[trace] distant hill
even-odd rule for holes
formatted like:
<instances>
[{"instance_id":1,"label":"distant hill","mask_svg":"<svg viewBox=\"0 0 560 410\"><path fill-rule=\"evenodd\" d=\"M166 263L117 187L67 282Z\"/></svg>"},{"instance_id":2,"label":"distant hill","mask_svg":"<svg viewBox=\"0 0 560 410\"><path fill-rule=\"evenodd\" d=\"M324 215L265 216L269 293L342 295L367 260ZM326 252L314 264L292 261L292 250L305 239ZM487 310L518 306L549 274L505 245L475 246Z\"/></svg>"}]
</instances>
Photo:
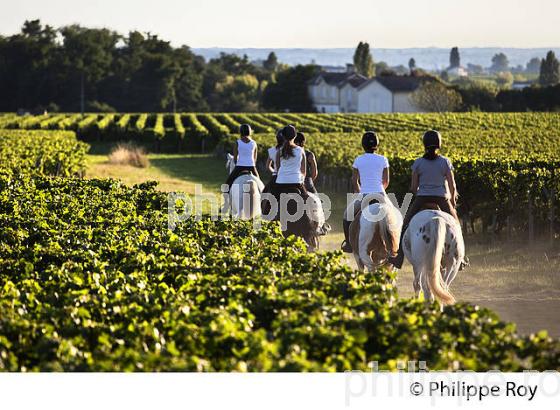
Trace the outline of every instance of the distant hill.
<instances>
[{"instance_id":1,"label":"distant hill","mask_svg":"<svg viewBox=\"0 0 560 410\"><path fill-rule=\"evenodd\" d=\"M295 48L273 49L247 48L193 48L194 52L208 59L218 56L220 52L233 53L241 56L245 54L252 60L265 59L270 51L274 51L281 62L291 65L315 63L322 65L341 66L351 62L354 51L354 48L310 49ZM433 70L441 70L449 65L449 48L408 48L406 49L373 49L373 56L375 61L386 61L390 66L402 65L407 66L411 56L415 59L418 67ZM509 57L510 66L525 65L533 57L543 58L550 49L560 56L560 48L536 48L531 49L517 48L460 48L461 62L465 66L469 63L481 65L488 68L491 64L491 59L496 53L503 52Z\"/></svg>"}]
</instances>

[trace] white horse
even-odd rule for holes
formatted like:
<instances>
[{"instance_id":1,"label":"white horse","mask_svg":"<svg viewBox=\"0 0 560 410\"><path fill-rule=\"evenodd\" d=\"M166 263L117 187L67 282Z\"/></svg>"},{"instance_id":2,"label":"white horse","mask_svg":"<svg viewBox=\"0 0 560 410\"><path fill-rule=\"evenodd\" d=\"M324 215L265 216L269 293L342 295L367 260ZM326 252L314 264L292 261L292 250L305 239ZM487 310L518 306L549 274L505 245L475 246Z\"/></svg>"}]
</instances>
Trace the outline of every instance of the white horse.
<instances>
[{"instance_id":1,"label":"white horse","mask_svg":"<svg viewBox=\"0 0 560 410\"><path fill-rule=\"evenodd\" d=\"M260 179L249 173L243 174L234 180L227 199L230 202L224 205L224 211L231 211L232 218L236 219L249 220L261 216L261 195L264 188L264 185ZM227 156L226 169L231 173L235 167L235 162L233 156L228 153Z\"/></svg>"},{"instance_id":2,"label":"white horse","mask_svg":"<svg viewBox=\"0 0 560 410\"><path fill-rule=\"evenodd\" d=\"M307 208L310 213L309 217L310 217L313 231L307 241L310 251L318 250L320 245L319 238L328 234L332 229L330 225L326 221L323 205L318 195L308 192L308 197L307 202L308 206Z\"/></svg>"},{"instance_id":3,"label":"white horse","mask_svg":"<svg viewBox=\"0 0 560 410\"><path fill-rule=\"evenodd\" d=\"M388 256L396 254L398 250L400 236L403 222L403 218L400 212L389 200L383 203L374 203L360 211L350 226L350 239L353 251L354 257L358 266L359 270L363 271L365 266L370 272L380 267L387 265L387 260Z\"/></svg>"},{"instance_id":4,"label":"white horse","mask_svg":"<svg viewBox=\"0 0 560 410\"><path fill-rule=\"evenodd\" d=\"M449 286L455 278L461 266L465 261L465 247L461 227L454 217L442 211L436 210L425 210L420 212L413 217L403 238L402 244L405 255L412 265L414 272L414 280L413 285L416 297L423 291L425 299L433 301L435 296L443 305L455 303L455 299L449 291Z\"/></svg>"}]
</instances>

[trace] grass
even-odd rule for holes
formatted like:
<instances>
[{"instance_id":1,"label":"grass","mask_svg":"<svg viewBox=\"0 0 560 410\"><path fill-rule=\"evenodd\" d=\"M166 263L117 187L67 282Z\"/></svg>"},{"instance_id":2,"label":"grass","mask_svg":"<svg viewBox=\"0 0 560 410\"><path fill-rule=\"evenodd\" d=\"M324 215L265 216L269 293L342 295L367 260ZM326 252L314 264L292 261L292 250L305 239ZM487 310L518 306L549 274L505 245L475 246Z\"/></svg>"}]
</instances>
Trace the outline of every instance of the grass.
<instances>
[{"instance_id":1,"label":"grass","mask_svg":"<svg viewBox=\"0 0 560 410\"><path fill-rule=\"evenodd\" d=\"M86 178L114 178L119 179L128 185L154 180L159 182L158 189L167 192L182 192L193 195L195 188L195 184L203 185L204 192L219 193L221 184L225 181L227 174L225 168L225 160L220 160L209 154L160 154L148 153L150 164L145 168L139 168L129 165L111 164L108 160L108 155L113 145L109 144L93 144L87 158L87 165Z\"/></svg>"}]
</instances>

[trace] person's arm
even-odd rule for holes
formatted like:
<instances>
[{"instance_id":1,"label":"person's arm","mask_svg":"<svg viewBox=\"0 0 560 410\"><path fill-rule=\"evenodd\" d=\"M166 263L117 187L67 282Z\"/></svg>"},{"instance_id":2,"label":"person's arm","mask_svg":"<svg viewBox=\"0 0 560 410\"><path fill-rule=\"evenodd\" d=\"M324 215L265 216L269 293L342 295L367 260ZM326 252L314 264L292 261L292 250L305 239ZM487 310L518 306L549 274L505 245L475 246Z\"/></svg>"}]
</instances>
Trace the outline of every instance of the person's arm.
<instances>
[{"instance_id":1,"label":"person's arm","mask_svg":"<svg viewBox=\"0 0 560 410\"><path fill-rule=\"evenodd\" d=\"M266 164L266 168L272 173L276 172L275 171L274 166L273 168L274 161L269 157L267 160Z\"/></svg>"},{"instance_id":2,"label":"person's arm","mask_svg":"<svg viewBox=\"0 0 560 410\"><path fill-rule=\"evenodd\" d=\"M275 163L276 171L278 172L280 168L281 164L281 150L278 150L276 154Z\"/></svg>"},{"instance_id":3,"label":"person's arm","mask_svg":"<svg viewBox=\"0 0 560 410\"><path fill-rule=\"evenodd\" d=\"M411 186L411 191L415 196L417 192L419 187L419 176L417 172L413 171L412 175Z\"/></svg>"},{"instance_id":4,"label":"person's arm","mask_svg":"<svg viewBox=\"0 0 560 410\"><path fill-rule=\"evenodd\" d=\"M318 169L316 159L314 154L312 152L310 155L310 170L311 174L310 176L313 181L315 181L318 176Z\"/></svg>"},{"instance_id":5,"label":"person's arm","mask_svg":"<svg viewBox=\"0 0 560 410\"><path fill-rule=\"evenodd\" d=\"M360 193L360 177L359 170L355 168L353 168L352 183L352 185L354 193Z\"/></svg>"},{"instance_id":6,"label":"person's arm","mask_svg":"<svg viewBox=\"0 0 560 410\"><path fill-rule=\"evenodd\" d=\"M453 171L451 169L446 175L446 177L450 192L451 196L451 201L452 204L456 209L458 197L459 195L457 191L456 184Z\"/></svg>"},{"instance_id":7,"label":"person's arm","mask_svg":"<svg viewBox=\"0 0 560 410\"><path fill-rule=\"evenodd\" d=\"M386 169L385 167L383 171L382 180L383 187L385 190L389 186L390 178L390 171L388 167Z\"/></svg>"},{"instance_id":8,"label":"person's arm","mask_svg":"<svg viewBox=\"0 0 560 410\"><path fill-rule=\"evenodd\" d=\"M300 169L301 172L304 177L306 176L306 156L304 155L302 155L302 159Z\"/></svg>"},{"instance_id":9,"label":"person's arm","mask_svg":"<svg viewBox=\"0 0 560 410\"><path fill-rule=\"evenodd\" d=\"M253 149L253 159L255 164L257 164L257 149L256 144Z\"/></svg>"},{"instance_id":10,"label":"person's arm","mask_svg":"<svg viewBox=\"0 0 560 410\"><path fill-rule=\"evenodd\" d=\"M238 156L238 147L237 140L234 146L233 153L234 163L237 164Z\"/></svg>"}]
</instances>

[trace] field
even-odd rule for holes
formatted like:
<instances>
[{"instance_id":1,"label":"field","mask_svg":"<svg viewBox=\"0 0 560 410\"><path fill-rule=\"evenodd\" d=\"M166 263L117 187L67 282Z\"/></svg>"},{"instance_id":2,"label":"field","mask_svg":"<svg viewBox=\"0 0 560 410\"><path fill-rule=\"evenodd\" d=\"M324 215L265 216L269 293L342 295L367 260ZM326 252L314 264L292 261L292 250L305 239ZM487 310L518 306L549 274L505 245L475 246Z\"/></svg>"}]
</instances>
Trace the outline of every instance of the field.
<instances>
[{"instance_id":1,"label":"field","mask_svg":"<svg viewBox=\"0 0 560 410\"><path fill-rule=\"evenodd\" d=\"M484 206L474 207L481 220L493 208L490 219L514 221L508 227L520 236L531 225L536 231L555 227L556 175L558 167L558 114L384 116L277 114L127 114L78 116L65 114L37 117L0 116L0 125L11 129L0 131L0 154L9 160L0 164L0 220L5 231L0 246L0 370L153 370L328 371L367 368L367 363L376 359L383 368L394 369L397 360L426 360L431 369L550 369L559 367L560 343L543 332L524 336L489 311L463 302L440 312L438 307L409 299L410 275L406 270L396 277L391 272L357 273L341 255L328 252L305 255L301 241L282 237L276 224L267 224L259 233L240 222L187 221L174 232L167 231L167 197L146 183L131 188L118 181L94 177L118 177L130 184L153 178L163 180L163 190L178 189L189 192L195 182L213 191L223 169L223 161L193 151L227 148L237 123L246 121L262 128L256 138L263 149L271 140L269 133L283 121L294 122L310 133L310 147L317 152L321 169L342 174L359 148L357 134L362 128L377 128L391 161L397 194L405 183L409 162L419 151L418 138L424 128L441 128L465 189L467 182L475 184L464 199L484 201ZM491 246L473 246L474 273L462 272L453 288L461 301L483 302L484 297L516 299L520 291L558 290L555 263L532 262L520 248L496 245L502 255L491 256ZM149 169L113 168L103 160L110 142L125 139L147 144L154 149ZM87 147L65 128L92 144L94 150L86 157ZM325 247L333 249L340 236L335 233ZM505 194L509 199L500 209L494 206ZM531 204L532 213L521 211L524 204ZM523 223L523 216L532 215L532 224ZM525 201L512 209L513 199ZM545 248L552 258L556 248ZM492 228L499 234L498 222Z\"/></svg>"}]
</instances>

